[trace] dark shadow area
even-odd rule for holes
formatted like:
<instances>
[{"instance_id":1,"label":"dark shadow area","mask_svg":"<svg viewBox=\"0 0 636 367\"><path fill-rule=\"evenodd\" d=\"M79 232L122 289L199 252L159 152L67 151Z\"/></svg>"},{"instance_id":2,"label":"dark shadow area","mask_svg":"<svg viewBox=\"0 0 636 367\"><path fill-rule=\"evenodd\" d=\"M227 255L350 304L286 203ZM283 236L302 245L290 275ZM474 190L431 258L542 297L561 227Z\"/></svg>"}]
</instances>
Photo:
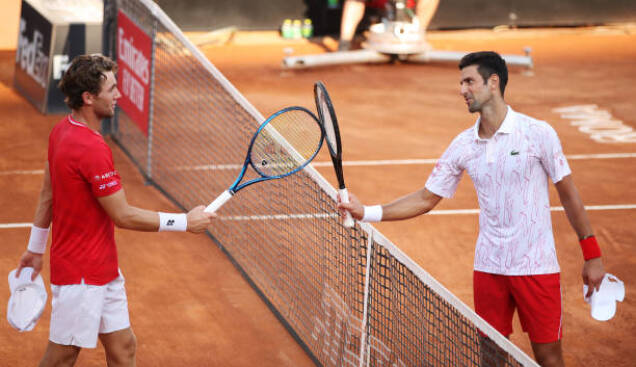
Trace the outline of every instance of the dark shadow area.
<instances>
[{"instance_id":1,"label":"dark shadow area","mask_svg":"<svg viewBox=\"0 0 636 367\"><path fill-rule=\"evenodd\" d=\"M16 50L0 50L0 82L9 88L13 88L13 83L15 64L15 58Z\"/></svg>"}]
</instances>

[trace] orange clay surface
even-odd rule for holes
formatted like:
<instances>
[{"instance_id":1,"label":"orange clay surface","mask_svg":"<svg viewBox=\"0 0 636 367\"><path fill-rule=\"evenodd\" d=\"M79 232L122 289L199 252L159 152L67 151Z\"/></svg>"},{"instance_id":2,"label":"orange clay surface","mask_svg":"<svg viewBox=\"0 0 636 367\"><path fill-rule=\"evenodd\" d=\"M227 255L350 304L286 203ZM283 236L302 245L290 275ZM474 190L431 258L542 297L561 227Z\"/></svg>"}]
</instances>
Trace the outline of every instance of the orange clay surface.
<instances>
[{"instance_id":1,"label":"orange clay surface","mask_svg":"<svg viewBox=\"0 0 636 367\"><path fill-rule=\"evenodd\" d=\"M311 366L309 358L222 253L207 237L184 234L135 232L116 229L121 269L126 277L132 325L138 339L137 361L139 366ZM437 63L425 65L400 64L340 66L302 71L281 70L280 63L286 49L296 54L324 52L324 43L284 42L269 35L237 34L229 44L203 46L204 53L264 116L290 104L313 108L312 82L323 79L329 89L340 119L345 161L438 158L455 135L475 122L458 94L459 74L455 65ZM627 126L635 127L636 28L627 25L595 29L435 32L428 36L435 49L466 50L492 49L502 53L520 53L524 46L532 46L535 63L534 76L525 75L523 68L511 68L506 100L519 111L550 122L559 134L566 154L636 153L636 143L598 144L551 110L557 107L594 103ZM636 299L631 291L636 283L636 209L592 211L588 213L603 251L605 268L626 282L626 300L618 306L617 316L609 322L593 321L582 298L580 273L583 261L576 238L563 212L552 213L562 277L564 301L564 352L567 366L633 366L636 359ZM43 116L13 89L14 50L0 51L0 224L31 222L43 174L16 171L41 170L45 161L48 132L62 116ZM412 220L377 225L382 232L463 301L472 307L472 260L478 225L476 214L462 215L427 215ZM570 160L573 176L586 205L636 205L636 157L627 158ZM422 187L433 166L429 164L384 166L344 166L348 186L365 204L383 203ZM4 321L0 321L0 366L35 366L46 348L50 315L50 302L34 331L19 334ZM111 143L115 161L131 204L151 209L171 211L178 210L156 190L145 185L138 171L118 147ZM0 229L0 275L14 268L27 243L28 228ZM463 179L454 198L442 201L437 209L475 209L478 203L469 177ZM103 347L82 351L77 366L104 366ZM530 346L516 319L512 341L531 355ZM0 313L4 319L9 291L6 281L0 281ZM333 169L320 167L320 172L333 183ZM555 191L551 189L552 206L560 206ZM48 264L43 274L48 285Z\"/></svg>"}]
</instances>

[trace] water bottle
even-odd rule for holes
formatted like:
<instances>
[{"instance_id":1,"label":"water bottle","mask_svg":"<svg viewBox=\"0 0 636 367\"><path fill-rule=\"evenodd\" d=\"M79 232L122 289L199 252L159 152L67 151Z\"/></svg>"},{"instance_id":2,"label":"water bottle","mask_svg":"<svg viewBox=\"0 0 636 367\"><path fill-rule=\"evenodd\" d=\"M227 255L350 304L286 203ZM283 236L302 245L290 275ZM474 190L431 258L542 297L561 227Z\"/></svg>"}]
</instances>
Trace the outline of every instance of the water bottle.
<instances>
[{"instance_id":1,"label":"water bottle","mask_svg":"<svg viewBox=\"0 0 636 367\"><path fill-rule=\"evenodd\" d=\"M295 39L301 39L302 37L302 28L301 21L298 19L294 19L292 25L292 38Z\"/></svg>"},{"instance_id":2,"label":"water bottle","mask_svg":"<svg viewBox=\"0 0 636 367\"><path fill-rule=\"evenodd\" d=\"M302 37L307 38L309 38L313 36L313 25L311 19L307 18L303 20L302 31Z\"/></svg>"},{"instance_id":3,"label":"water bottle","mask_svg":"<svg viewBox=\"0 0 636 367\"><path fill-rule=\"evenodd\" d=\"M292 37L292 23L291 19L285 19L281 27L281 32L282 38L287 39L291 39Z\"/></svg>"}]
</instances>

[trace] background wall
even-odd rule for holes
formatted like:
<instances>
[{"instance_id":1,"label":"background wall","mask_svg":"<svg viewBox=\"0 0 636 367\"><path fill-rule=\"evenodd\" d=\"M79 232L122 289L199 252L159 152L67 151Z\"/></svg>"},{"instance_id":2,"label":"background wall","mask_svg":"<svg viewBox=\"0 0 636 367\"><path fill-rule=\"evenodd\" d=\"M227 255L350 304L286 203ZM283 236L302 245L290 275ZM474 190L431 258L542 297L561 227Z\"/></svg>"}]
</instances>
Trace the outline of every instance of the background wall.
<instances>
[{"instance_id":1,"label":"background wall","mask_svg":"<svg viewBox=\"0 0 636 367\"><path fill-rule=\"evenodd\" d=\"M431 25L433 29L488 27L512 24L520 26L532 26L581 25L636 21L636 1L630 0L440 0L440 5ZM276 29L285 18L295 18L310 17L314 21L317 33L335 33L339 28L341 9L327 9L327 0L270 0L264 1L242 0L157 0L158 4L185 30L208 30L231 26L236 26L242 29Z\"/></svg>"},{"instance_id":2,"label":"background wall","mask_svg":"<svg viewBox=\"0 0 636 367\"><path fill-rule=\"evenodd\" d=\"M537 26L563 26L599 24L636 21L636 1L630 0L482 0L440 0L440 5L431 25L432 28L456 28L493 27L498 25Z\"/></svg>"},{"instance_id":3,"label":"background wall","mask_svg":"<svg viewBox=\"0 0 636 367\"><path fill-rule=\"evenodd\" d=\"M500 25L534 26L579 25L599 24L619 22L636 22L636 1L631 0L440 0L439 8L430 26L431 29L449 29L456 28L489 27ZM265 1L243 0L157 0L157 2L183 30L212 30L230 26L236 26L243 30L277 29L285 18L298 18L309 17L313 20L316 34L335 34L339 28L341 9L327 9L327 0L269 0ZM0 49L15 49L17 42L18 24L21 0L1 0L0 5L0 28L2 32L0 39Z\"/></svg>"},{"instance_id":4,"label":"background wall","mask_svg":"<svg viewBox=\"0 0 636 367\"><path fill-rule=\"evenodd\" d=\"M21 7L21 0L2 0L0 3L0 50L11 49L16 49L17 44L20 11Z\"/></svg>"}]
</instances>

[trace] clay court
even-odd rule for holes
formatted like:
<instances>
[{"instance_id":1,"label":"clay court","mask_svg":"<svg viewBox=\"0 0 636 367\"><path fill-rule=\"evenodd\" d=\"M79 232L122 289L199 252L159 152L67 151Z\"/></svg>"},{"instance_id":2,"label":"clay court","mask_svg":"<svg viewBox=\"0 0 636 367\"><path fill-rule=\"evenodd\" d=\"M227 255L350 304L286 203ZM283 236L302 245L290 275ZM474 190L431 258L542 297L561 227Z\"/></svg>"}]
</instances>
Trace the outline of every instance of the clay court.
<instances>
[{"instance_id":1,"label":"clay court","mask_svg":"<svg viewBox=\"0 0 636 367\"><path fill-rule=\"evenodd\" d=\"M636 25L622 24L603 27L506 30L436 31L429 34L429 42L439 50L494 50L501 53L520 53L524 46L531 47L535 65L531 73L523 68L511 68L506 100L515 110L549 122L558 133L584 203L596 209L587 211L603 252L605 269L625 282L627 293L614 318L606 323L593 320L582 296L581 268L583 260L576 238L563 211L554 211L552 216L562 276L565 316L563 347L567 366L633 366L636 359L636 302L632 292L636 279L636 189L636 135L614 142L598 142L554 109L593 104L626 127L636 129L636 64ZM455 64L390 64L335 66L309 70L282 70L281 59L286 54L320 53L333 44L328 41L283 41L273 32L237 33L230 43L202 47L203 52L250 102L265 116L285 106L298 105L313 109L313 82L321 79L328 86L338 114L343 142L346 178L349 189L367 204L384 203L422 187L434 165L423 160L438 158L456 134L472 125L476 119L467 112L459 91L459 74ZM126 278L132 326L138 338L137 362L139 366L312 366L313 362L219 248L206 236L165 233L142 233L116 229L120 266ZM15 49L0 50L0 208L1 274L6 274L15 267L28 242L29 227L17 225L32 222L46 158L48 132L64 115L42 115L13 88ZM477 214L424 215L413 220L376 225L381 232L464 302L472 307L472 269L474 245L479 227ZM35 330L18 334L6 321L0 322L0 366L36 366L46 347L50 314L50 302ZM131 205L171 212L178 209L155 188L146 185L137 169L117 145L110 144ZM454 198L442 201L436 210L477 209L477 200L469 177L464 177ZM103 347L81 351L77 366L104 366ZM511 340L531 356L530 346L517 321ZM0 314L5 315L9 287L0 281ZM315 166L334 185L333 169L325 165ZM551 206L560 206L555 189L551 187ZM48 285L48 264L42 274ZM379 161L371 165L361 165L359 161Z\"/></svg>"}]
</instances>

